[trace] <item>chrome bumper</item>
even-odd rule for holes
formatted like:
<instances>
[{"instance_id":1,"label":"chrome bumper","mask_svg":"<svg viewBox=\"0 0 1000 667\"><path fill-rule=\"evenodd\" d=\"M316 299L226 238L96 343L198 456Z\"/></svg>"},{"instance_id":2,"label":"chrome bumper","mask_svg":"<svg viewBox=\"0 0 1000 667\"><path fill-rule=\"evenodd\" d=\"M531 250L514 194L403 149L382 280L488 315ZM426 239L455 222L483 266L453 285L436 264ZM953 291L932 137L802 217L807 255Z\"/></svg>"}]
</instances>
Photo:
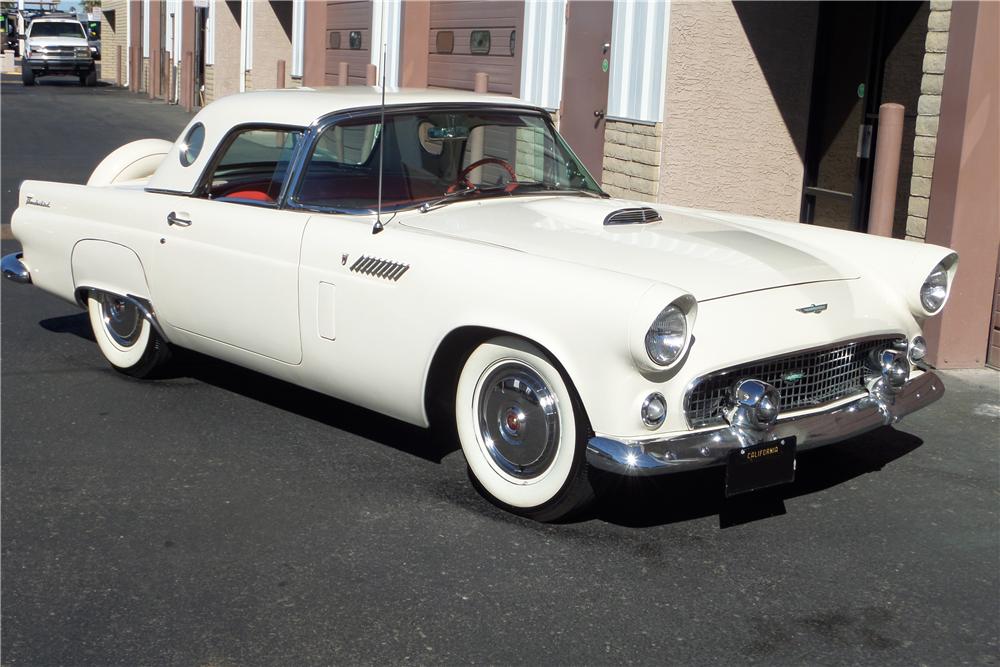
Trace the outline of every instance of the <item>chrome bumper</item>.
<instances>
[{"instance_id":1,"label":"chrome bumper","mask_svg":"<svg viewBox=\"0 0 1000 667\"><path fill-rule=\"evenodd\" d=\"M904 416L936 401L944 394L944 386L939 377L929 370L909 381L894 396L884 397L872 394L826 411L781 419L765 431L753 431L733 426L684 434L668 439L625 442L603 437L590 438L587 449L588 463L595 468L623 475L642 476L665 474L724 464L731 451L753 444L792 436L796 437L799 451L848 439L884 425L893 424Z\"/></svg>"},{"instance_id":2,"label":"chrome bumper","mask_svg":"<svg viewBox=\"0 0 1000 667\"><path fill-rule=\"evenodd\" d=\"M30 273L21 261L22 253L15 253L4 256L0 262L0 270L2 270L3 277L14 282L24 284L31 284L31 280Z\"/></svg>"}]
</instances>

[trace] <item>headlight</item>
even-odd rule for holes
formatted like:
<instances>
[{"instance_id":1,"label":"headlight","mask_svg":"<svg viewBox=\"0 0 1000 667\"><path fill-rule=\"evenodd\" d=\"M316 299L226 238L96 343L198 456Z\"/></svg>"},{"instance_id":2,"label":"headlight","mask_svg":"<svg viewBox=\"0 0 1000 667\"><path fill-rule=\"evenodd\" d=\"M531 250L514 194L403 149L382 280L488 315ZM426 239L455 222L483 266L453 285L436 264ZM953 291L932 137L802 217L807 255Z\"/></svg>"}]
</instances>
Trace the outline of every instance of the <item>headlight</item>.
<instances>
[{"instance_id":1,"label":"headlight","mask_svg":"<svg viewBox=\"0 0 1000 667\"><path fill-rule=\"evenodd\" d=\"M687 321L684 313L676 305L670 305L661 311L648 330L645 337L645 343L646 351L652 361L660 366L667 366L677 359L684 348L687 336Z\"/></svg>"},{"instance_id":2,"label":"headlight","mask_svg":"<svg viewBox=\"0 0 1000 667\"><path fill-rule=\"evenodd\" d=\"M948 270L944 267L943 263L938 263L924 281L920 291L920 297L921 303L925 310L931 313L937 312L942 306L948 295Z\"/></svg>"},{"instance_id":3,"label":"headlight","mask_svg":"<svg viewBox=\"0 0 1000 667\"><path fill-rule=\"evenodd\" d=\"M85 58L90 56L90 47L75 47L75 56Z\"/></svg>"}]
</instances>

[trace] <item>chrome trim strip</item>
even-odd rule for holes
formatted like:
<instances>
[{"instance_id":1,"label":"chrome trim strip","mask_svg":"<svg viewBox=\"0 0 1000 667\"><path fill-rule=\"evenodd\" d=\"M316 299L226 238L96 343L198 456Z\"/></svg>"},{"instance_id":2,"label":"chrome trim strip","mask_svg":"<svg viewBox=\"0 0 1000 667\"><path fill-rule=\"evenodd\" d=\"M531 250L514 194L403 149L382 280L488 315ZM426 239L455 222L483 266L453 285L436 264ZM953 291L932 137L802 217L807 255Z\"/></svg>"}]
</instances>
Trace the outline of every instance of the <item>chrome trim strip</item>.
<instances>
[{"instance_id":1,"label":"chrome trim strip","mask_svg":"<svg viewBox=\"0 0 1000 667\"><path fill-rule=\"evenodd\" d=\"M134 305L143 317L149 321L151 325L165 342L169 342L169 339L158 321L156 317L154 308L148 299L131 294L121 295L86 286L78 286L75 290L75 296L77 304L86 310L88 306L86 299L90 292L105 292L124 299Z\"/></svg>"},{"instance_id":2,"label":"chrome trim strip","mask_svg":"<svg viewBox=\"0 0 1000 667\"><path fill-rule=\"evenodd\" d=\"M19 284L31 284L32 282L29 271L22 262L23 253L19 252L3 256L0 268L4 278Z\"/></svg>"},{"instance_id":3,"label":"chrome trim strip","mask_svg":"<svg viewBox=\"0 0 1000 667\"><path fill-rule=\"evenodd\" d=\"M903 417L936 401L943 396L946 387L934 372L926 372L909 381L897 394L888 397L874 393L821 412L788 416L760 432L738 427L727 427L681 434L669 438L637 441L624 441L598 436L589 439L586 452L588 463L596 468L621 475L638 476L665 474L725 464L730 452L743 446L793 436L797 438L797 448L801 451L849 439L882 426L896 423Z\"/></svg>"}]
</instances>

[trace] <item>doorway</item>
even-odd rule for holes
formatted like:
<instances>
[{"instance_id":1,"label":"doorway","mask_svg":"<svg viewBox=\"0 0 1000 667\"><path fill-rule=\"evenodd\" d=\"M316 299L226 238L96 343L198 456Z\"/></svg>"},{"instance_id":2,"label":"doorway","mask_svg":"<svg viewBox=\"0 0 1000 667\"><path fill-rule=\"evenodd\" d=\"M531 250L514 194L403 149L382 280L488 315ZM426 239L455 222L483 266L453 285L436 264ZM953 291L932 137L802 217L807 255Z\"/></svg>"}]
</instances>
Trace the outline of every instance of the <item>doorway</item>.
<instances>
[{"instance_id":1,"label":"doorway","mask_svg":"<svg viewBox=\"0 0 1000 667\"><path fill-rule=\"evenodd\" d=\"M569 0L567 7L562 99L559 130L593 176L600 182L602 177L604 150L605 116L608 98L613 12L613 3L609 0Z\"/></svg>"},{"instance_id":2,"label":"doorway","mask_svg":"<svg viewBox=\"0 0 1000 667\"><path fill-rule=\"evenodd\" d=\"M907 1L867 3L820 3L808 136L805 155L805 172L800 218L801 222L856 231L866 231L873 177L879 106L884 102L896 102L904 105L906 112L898 187L895 228L905 229L905 194L909 192L916 107L920 92L924 40L926 35L928 2Z\"/></svg>"}]
</instances>

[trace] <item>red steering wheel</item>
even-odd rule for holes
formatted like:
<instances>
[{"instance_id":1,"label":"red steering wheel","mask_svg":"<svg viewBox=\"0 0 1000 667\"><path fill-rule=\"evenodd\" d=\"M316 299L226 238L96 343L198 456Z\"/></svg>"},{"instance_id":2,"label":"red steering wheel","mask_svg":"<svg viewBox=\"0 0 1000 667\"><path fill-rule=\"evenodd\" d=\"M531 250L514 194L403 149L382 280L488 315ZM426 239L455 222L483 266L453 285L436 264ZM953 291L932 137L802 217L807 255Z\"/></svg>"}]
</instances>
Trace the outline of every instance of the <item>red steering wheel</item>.
<instances>
[{"instance_id":1,"label":"red steering wheel","mask_svg":"<svg viewBox=\"0 0 1000 667\"><path fill-rule=\"evenodd\" d=\"M496 164L502 167L508 174L510 179L505 188L505 192L511 192L519 185L516 176L513 166L508 162L500 158L488 157L472 163L463 169L458 176L455 183L448 188L448 192L453 192L459 189L459 187L469 188L473 186L468 180L468 174L478 167L488 164Z\"/></svg>"}]
</instances>

